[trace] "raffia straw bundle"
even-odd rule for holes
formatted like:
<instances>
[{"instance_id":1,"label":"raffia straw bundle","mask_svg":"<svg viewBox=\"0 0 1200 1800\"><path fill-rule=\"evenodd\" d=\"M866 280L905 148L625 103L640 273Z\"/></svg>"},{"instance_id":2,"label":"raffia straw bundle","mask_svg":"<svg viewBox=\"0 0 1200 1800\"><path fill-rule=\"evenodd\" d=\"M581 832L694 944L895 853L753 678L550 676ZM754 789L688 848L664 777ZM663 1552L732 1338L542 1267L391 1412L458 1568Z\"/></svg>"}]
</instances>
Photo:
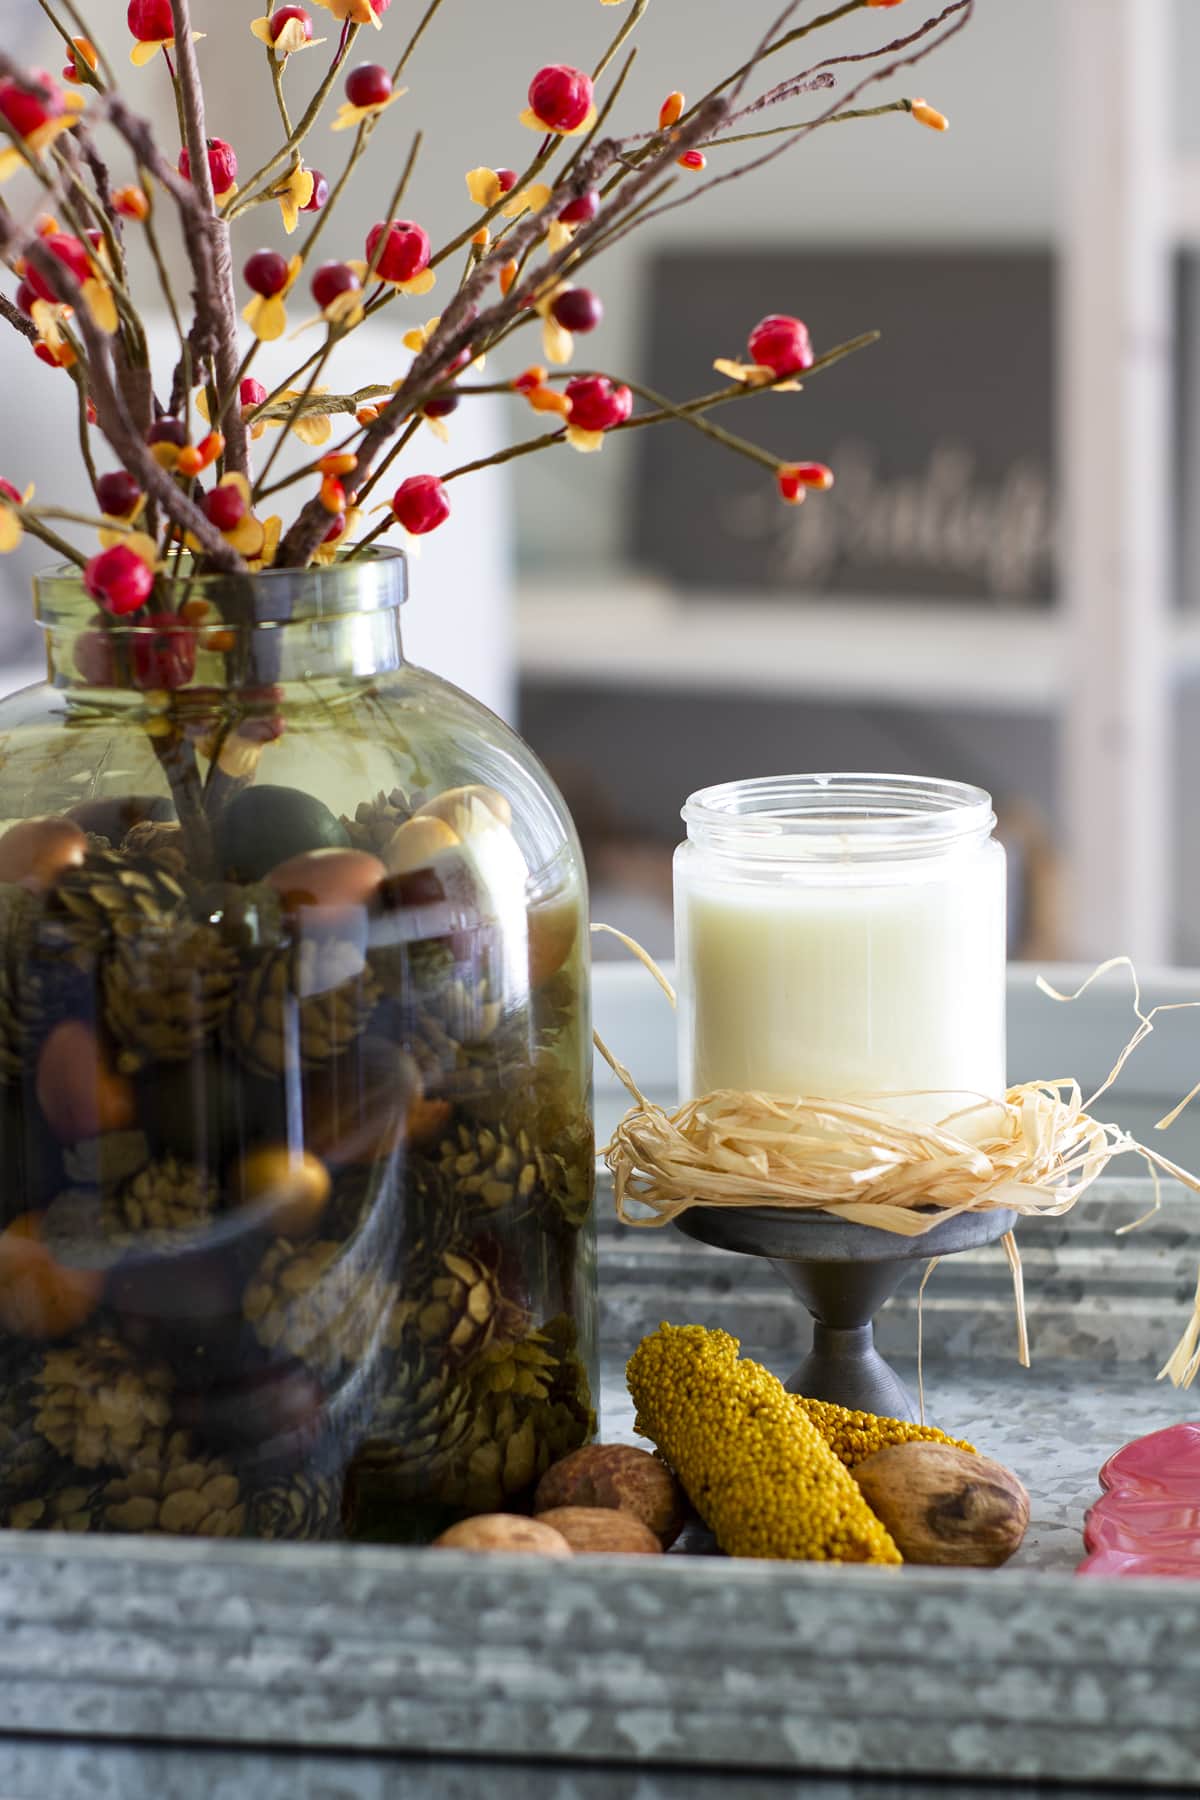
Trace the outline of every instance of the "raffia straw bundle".
<instances>
[{"instance_id":1,"label":"raffia straw bundle","mask_svg":"<svg viewBox=\"0 0 1200 1800\"><path fill-rule=\"evenodd\" d=\"M921 1124L890 1109L898 1103L930 1094L875 1094L848 1101L805 1096L794 1099L736 1090L715 1090L670 1112L645 1099L632 1076L597 1037L597 1046L635 1101L602 1154L613 1175L617 1213L627 1225L664 1226L692 1207L771 1207L816 1210L888 1232L918 1237L961 1212L1009 1209L1028 1217L1065 1215L1117 1155L1137 1154L1155 1180L1155 1211L1161 1174L1200 1192L1200 1179L1089 1110L1111 1086L1159 1012L1197 1005L1188 1001L1143 1012L1136 975L1127 957L1104 963L1074 994L1064 995L1038 981L1050 998L1071 1002L1114 966L1130 969L1138 1027L1100 1088L1085 1103L1077 1080L1061 1077L1012 1087L1001 1101L980 1095L977 1103L950 1112L938 1124ZM1161 1374L1187 1388L1200 1370L1200 1283L1192 1319ZM1021 1361L1028 1361L1019 1253L1010 1233L1003 1241L1013 1273ZM674 992L651 958L633 941L607 927L596 927L620 938L643 961L674 1003ZM1200 1089L1200 1084L1158 1125L1167 1127Z\"/></svg>"}]
</instances>

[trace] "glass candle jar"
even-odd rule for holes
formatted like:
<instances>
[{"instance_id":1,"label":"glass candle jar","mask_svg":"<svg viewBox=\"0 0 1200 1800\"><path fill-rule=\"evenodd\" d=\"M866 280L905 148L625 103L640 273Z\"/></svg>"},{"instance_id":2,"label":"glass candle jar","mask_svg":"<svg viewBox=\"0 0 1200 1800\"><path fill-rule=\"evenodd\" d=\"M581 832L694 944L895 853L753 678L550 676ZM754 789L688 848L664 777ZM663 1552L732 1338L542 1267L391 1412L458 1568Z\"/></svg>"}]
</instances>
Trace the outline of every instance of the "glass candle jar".
<instances>
[{"instance_id":1,"label":"glass candle jar","mask_svg":"<svg viewBox=\"0 0 1200 1800\"><path fill-rule=\"evenodd\" d=\"M682 811L689 835L675 857L676 948L680 991L680 1088L683 1101L721 1088L834 1099L868 1095L913 1119L931 1121L1005 1091L1005 857L992 835L995 819L989 794L961 783L890 775L833 774L763 778L726 783L692 794Z\"/></svg>"}]
</instances>

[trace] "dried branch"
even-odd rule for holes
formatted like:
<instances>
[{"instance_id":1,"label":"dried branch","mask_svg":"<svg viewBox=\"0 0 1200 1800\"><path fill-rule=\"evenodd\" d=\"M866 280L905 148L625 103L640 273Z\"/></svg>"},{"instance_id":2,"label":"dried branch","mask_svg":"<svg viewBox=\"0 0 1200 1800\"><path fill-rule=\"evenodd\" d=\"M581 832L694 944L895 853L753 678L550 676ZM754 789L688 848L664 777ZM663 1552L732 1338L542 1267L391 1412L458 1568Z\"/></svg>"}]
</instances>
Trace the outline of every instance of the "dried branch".
<instances>
[{"instance_id":1,"label":"dried branch","mask_svg":"<svg viewBox=\"0 0 1200 1800\"><path fill-rule=\"evenodd\" d=\"M24 315L6 295L0 292L0 316L16 330L34 344L38 343L38 332L31 320Z\"/></svg>"},{"instance_id":2,"label":"dried branch","mask_svg":"<svg viewBox=\"0 0 1200 1800\"><path fill-rule=\"evenodd\" d=\"M193 261L196 320L192 342L198 333L206 352L212 356L219 390L227 393L236 380L239 363L237 336L237 307L228 223L216 213L208 162L203 93L191 31L190 0L170 0L175 34L179 89L185 122L191 181L205 214L208 255ZM225 459L228 468L249 477L250 470L247 432L236 410L227 417Z\"/></svg>"}]
</instances>

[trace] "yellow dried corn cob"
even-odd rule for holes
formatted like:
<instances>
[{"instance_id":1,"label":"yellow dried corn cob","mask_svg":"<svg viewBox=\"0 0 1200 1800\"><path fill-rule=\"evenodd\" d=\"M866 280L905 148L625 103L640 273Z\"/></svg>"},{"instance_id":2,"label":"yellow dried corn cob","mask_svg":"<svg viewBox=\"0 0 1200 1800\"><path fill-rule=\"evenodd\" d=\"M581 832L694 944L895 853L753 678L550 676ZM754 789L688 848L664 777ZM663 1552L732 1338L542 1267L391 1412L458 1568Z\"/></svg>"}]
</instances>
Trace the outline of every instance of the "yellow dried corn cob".
<instances>
[{"instance_id":1,"label":"yellow dried corn cob","mask_svg":"<svg viewBox=\"0 0 1200 1800\"><path fill-rule=\"evenodd\" d=\"M657 1444L720 1545L730 1554L781 1559L899 1563L902 1558L887 1530L871 1511L851 1475L779 1381L758 1363L739 1359L740 1342L722 1331L664 1324L641 1342L627 1366L627 1380L637 1411L637 1431Z\"/></svg>"},{"instance_id":2,"label":"yellow dried corn cob","mask_svg":"<svg viewBox=\"0 0 1200 1800\"><path fill-rule=\"evenodd\" d=\"M790 1400L812 1423L838 1459L850 1470L877 1451L902 1443L916 1441L941 1443L972 1454L978 1453L970 1442L951 1438L937 1428L847 1409L833 1403L824 1402L793 1394Z\"/></svg>"}]
</instances>

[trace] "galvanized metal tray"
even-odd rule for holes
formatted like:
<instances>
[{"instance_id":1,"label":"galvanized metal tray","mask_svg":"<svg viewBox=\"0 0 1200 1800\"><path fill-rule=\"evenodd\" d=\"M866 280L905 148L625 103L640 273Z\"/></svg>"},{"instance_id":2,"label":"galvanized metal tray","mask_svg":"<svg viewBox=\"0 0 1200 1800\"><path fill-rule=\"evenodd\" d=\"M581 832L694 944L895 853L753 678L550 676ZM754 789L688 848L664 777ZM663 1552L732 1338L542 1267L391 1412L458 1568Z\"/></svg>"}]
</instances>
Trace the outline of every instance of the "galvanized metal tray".
<instances>
[{"instance_id":1,"label":"galvanized metal tray","mask_svg":"<svg viewBox=\"0 0 1200 1800\"><path fill-rule=\"evenodd\" d=\"M1196 1200L1170 1191L1160 1217L1127 1238L1113 1230L1146 1208L1148 1186L1107 1184L1072 1223L1023 1226L1035 1369L1016 1369L1005 1260L995 1251L953 1259L930 1284L925 1317L927 1395L934 1415L1021 1470L1034 1493L1028 1544L1007 1569L986 1573L759 1564L711 1556L579 1559L567 1564L403 1550L0 1535L0 1731L95 1739L515 1757L550 1763L676 1765L1193 1785L1200 1772L1200 1584L1081 1581L1071 1574L1099 1462L1123 1440L1195 1411L1197 1402L1154 1383L1154 1364L1187 1311L1195 1281ZM765 1265L706 1249L674 1233L633 1233L605 1221L600 1260L608 1365L605 1434L628 1437L633 1423L620 1378L623 1352L662 1317L720 1321L773 1362L794 1361L801 1322L793 1298ZM884 1315L888 1350L912 1350L915 1301L910 1289Z\"/></svg>"}]
</instances>

